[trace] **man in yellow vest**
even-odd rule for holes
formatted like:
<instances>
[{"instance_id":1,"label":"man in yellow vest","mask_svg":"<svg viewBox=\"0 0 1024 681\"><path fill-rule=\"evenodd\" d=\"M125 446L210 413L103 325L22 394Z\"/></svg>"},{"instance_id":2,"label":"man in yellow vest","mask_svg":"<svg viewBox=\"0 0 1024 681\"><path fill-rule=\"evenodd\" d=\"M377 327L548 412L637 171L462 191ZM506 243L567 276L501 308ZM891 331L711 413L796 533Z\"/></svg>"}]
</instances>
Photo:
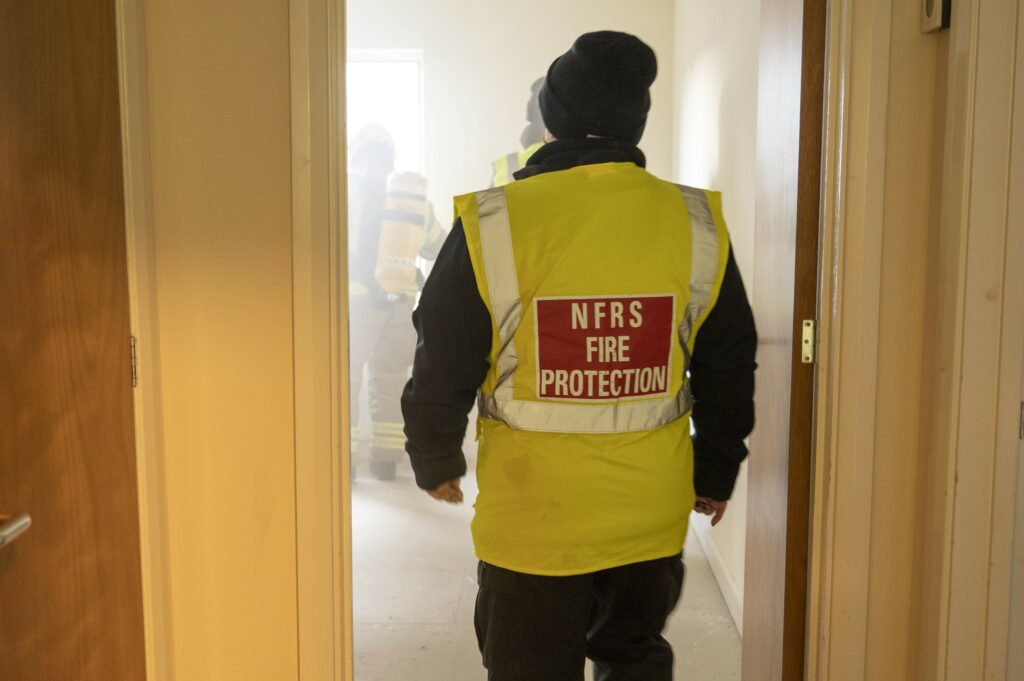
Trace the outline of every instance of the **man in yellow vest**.
<instances>
[{"instance_id":1,"label":"man in yellow vest","mask_svg":"<svg viewBox=\"0 0 1024 681\"><path fill-rule=\"evenodd\" d=\"M525 166L532 155L543 146L546 132L539 107L538 97L544 78L535 81L531 86L531 95L528 101L526 111L527 124L521 135L521 149L503 156L492 162L493 172L491 187L497 187L511 183L514 179L514 174Z\"/></svg>"},{"instance_id":2,"label":"man in yellow vest","mask_svg":"<svg viewBox=\"0 0 1024 681\"><path fill-rule=\"evenodd\" d=\"M509 185L456 198L456 222L440 254L413 317L419 337L412 376L403 395L407 442L418 485L436 499L457 503L463 499L459 481L467 469L461 449L469 409L478 403L479 487L472 532L479 565L476 631L491 681L582 681L585 658L593 659L596 680L671 680L674 653L660 633L681 592L684 571L681 554L691 509L721 518L746 451L744 440L752 428L756 332L743 284L732 256L719 193L665 182L648 173L639 148L657 68L654 52L639 39L619 32L584 34L551 65L538 100L552 138Z\"/></svg>"}]
</instances>

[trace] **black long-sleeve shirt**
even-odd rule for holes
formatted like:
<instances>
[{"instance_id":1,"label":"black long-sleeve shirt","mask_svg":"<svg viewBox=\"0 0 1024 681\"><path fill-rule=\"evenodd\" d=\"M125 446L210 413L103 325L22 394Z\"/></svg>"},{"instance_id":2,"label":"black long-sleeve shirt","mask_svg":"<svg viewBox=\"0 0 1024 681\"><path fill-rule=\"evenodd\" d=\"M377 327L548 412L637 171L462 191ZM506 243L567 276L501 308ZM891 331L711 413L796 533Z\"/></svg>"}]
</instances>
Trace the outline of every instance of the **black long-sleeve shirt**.
<instances>
[{"instance_id":1,"label":"black long-sleeve shirt","mask_svg":"<svg viewBox=\"0 0 1024 681\"><path fill-rule=\"evenodd\" d=\"M489 367L492 326L490 315L478 291L461 221L457 219L429 276L412 319L418 335L413 372L402 397L407 445L418 485L427 490L465 474L466 464L462 449L469 413ZM696 494L720 500L730 499L740 464L748 453L744 441L754 424L753 390L757 339L753 318L740 274L731 251L719 297L697 335L690 367L690 378L694 401L693 409ZM592 163L628 161L644 166L644 155L633 146L612 140L554 141L537 152L516 178Z\"/></svg>"}]
</instances>

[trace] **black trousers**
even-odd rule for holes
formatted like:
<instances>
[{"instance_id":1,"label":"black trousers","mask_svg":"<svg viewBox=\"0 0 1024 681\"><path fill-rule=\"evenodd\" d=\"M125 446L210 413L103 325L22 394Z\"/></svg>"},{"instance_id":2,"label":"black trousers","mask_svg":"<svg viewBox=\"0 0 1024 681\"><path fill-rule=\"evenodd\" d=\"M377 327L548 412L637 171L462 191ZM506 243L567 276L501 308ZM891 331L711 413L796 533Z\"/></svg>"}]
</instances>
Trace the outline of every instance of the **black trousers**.
<instances>
[{"instance_id":1,"label":"black trousers","mask_svg":"<svg viewBox=\"0 0 1024 681\"><path fill-rule=\"evenodd\" d=\"M478 566L479 589L474 623L489 681L583 681L586 657L594 660L594 681L672 681L673 652L670 645L661 635L666 620L681 596L684 571L681 555L581 575L564 577L537 576L510 571L482 562Z\"/></svg>"}]
</instances>

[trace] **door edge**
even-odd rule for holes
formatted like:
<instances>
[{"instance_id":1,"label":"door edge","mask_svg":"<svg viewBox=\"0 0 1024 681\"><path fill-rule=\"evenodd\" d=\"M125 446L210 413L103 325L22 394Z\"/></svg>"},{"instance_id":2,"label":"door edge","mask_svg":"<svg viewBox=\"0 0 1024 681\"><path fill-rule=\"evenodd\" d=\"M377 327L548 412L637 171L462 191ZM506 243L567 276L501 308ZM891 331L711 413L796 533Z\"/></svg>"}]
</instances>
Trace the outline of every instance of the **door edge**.
<instances>
[{"instance_id":1,"label":"door edge","mask_svg":"<svg viewBox=\"0 0 1024 681\"><path fill-rule=\"evenodd\" d=\"M144 0L115 0L119 90L121 118L130 327L136 343L138 380L133 392L136 461L137 469L144 631L147 681L174 681L174 667L169 565L167 559L166 491L164 485L164 461L157 316L151 211L146 36Z\"/></svg>"}]
</instances>

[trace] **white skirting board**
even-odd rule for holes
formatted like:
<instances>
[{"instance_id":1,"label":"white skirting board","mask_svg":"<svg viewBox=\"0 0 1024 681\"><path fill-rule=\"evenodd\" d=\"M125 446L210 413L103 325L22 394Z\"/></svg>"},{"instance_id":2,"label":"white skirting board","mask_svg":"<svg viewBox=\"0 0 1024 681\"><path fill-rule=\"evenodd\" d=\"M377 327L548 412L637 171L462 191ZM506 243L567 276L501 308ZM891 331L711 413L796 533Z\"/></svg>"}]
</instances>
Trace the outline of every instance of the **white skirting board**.
<instances>
[{"instance_id":1,"label":"white skirting board","mask_svg":"<svg viewBox=\"0 0 1024 681\"><path fill-rule=\"evenodd\" d=\"M709 520L705 518L695 517L691 520L690 526L701 546L709 563L712 572L728 608L740 637L743 635L743 597L741 588L736 584L725 568L723 561L711 534Z\"/></svg>"}]
</instances>

